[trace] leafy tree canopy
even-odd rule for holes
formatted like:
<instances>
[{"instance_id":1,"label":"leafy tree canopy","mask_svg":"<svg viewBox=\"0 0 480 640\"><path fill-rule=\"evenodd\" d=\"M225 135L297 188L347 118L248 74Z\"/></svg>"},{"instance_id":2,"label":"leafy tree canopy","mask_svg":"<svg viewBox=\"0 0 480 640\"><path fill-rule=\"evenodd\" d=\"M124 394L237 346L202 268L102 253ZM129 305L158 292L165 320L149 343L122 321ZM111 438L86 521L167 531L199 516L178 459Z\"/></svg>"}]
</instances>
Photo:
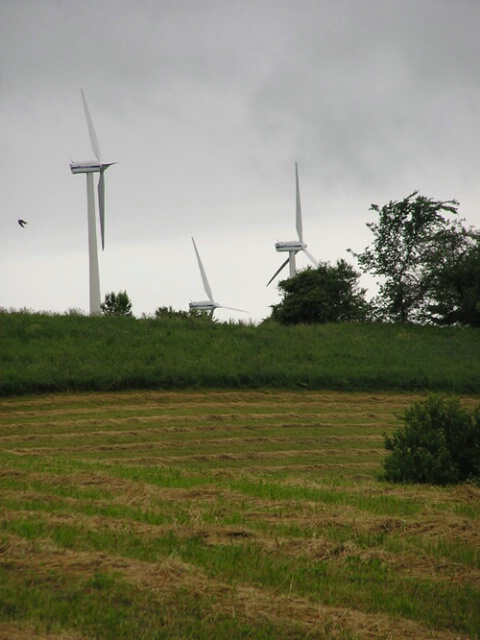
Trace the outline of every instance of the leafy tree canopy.
<instances>
[{"instance_id":1,"label":"leafy tree canopy","mask_svg":"<svg viewBox=\"0 0 480 640\"><path fill-rule=\"evenodd\" d=\"M427 320L442 325L460 324L480 327L480 232L471 228L467 229L458 221L446 228L439 237L429 265L431 284L430 301L427 307Z\"/></svg>"},{"instance_id":2,"label":"leafy tree canopy","mask_svg":"<svg viewBox=\"0 0 480 640\"><path fill-rule=\"evenodd\" d=\"M367 318L368 305L365 299L365 290L358 287L359 274L345 260L338 260L335 266L322 262L317 269L308 268L298 273L293 277L280 282L278 286L283 292L283 299L281 303L272 306L271 318L285 324L340 322L357 321L363 320Z\"/></svg>"},{"instance_id":3,"label":"leafy tree canopy","mask_svg":"<svg viewBox=\"0 0 480 640\"><path fill-rule=\"evenodd\" d=\"M372 303L377 317L391 321L406 322L432 322L440 324L451 324L457 322L468 324L477 322L480 285L479 233L472 230L467 230L460 221L450 221L445 214L457 214L458 203L454 200L438 201L419 195L416 191L400 201L391 201L381 208L375 204L370 207L379 214L379 221L367 224L374 236L373 243L361 253L351 252L357 259L362 271L380 277L378 294Z\"/></svg>"},{"instance_id":4,"label":"leafy tree canopy","mask_svg":"<svg viewBox=\"0 0 480 640\"><path fill-rule=\"evenodd\" d=\"M101 310L103 315L112 315L128 317L132 317L132 304L126 291L117 293L112 292L105 295L105 301L101 305Z\"/></svg>"}]
</instances>

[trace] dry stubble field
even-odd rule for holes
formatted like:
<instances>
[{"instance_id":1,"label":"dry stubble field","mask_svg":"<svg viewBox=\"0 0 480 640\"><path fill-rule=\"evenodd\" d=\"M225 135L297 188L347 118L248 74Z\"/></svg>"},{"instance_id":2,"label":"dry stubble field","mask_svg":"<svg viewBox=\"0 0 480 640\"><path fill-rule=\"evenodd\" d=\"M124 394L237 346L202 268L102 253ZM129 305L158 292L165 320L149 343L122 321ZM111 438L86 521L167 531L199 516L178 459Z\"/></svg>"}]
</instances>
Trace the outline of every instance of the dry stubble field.
<instances>
[{"instance_id":1,"label":"dry stubble field","mask_svg":"<svg viewBox=\"0 0 480 640\"><path fill-rule=\"evenodd\" d=\"M79 640L89 638L216 638L435 639L479 638L480 615L480 489L469 485L443 488L389 485L378 479L384 455L383 435L400 426L400 413L420 395L316 392L134 392L0 398L0 640ZM478 400L462 398L468 407Z\"/></svg>"}]
</instances>

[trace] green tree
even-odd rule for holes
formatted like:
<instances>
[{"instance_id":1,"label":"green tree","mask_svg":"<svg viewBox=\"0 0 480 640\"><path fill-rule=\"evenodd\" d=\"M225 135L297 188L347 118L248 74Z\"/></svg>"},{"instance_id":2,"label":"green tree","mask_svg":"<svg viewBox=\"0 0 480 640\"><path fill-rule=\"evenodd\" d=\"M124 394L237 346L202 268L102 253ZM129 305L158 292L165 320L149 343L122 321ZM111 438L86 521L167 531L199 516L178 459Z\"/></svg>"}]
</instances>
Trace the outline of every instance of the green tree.
<instances>
[{"instance_id":1,"label":"green tree","mask_svg":"<svg viewBox=\"0 0 480 640\"><path fill-rule=\"evenodd\" d=\"M371 209L379 213L379 222L367 223L374 236L373 244L360 253L350 252L356 257L362 271L380 277L378 294L373 302L377 316L387 320L405 322L424 320L426 306L430 304L432 255L436 252L436 244L450 223L442 214L447 213L456 214L458 204L455 200L445 201L436 201L420 195L416 191L400 201L391 201L381 208L373 203Z\"/></svg>"},{"instance_id":2,"label":"green tree","mask_svg":"<svg viewBox=\"0 0 480 640\"><path fill-rule=\"evenodd\" d=\"M452 224L440 234L429 264L431 285L430 289L431 301L427 309L427 320L442 325L462 324L480 327L480 232L471 228L467 230L459 220Z\"/></svg>"},{"instance_id":3,"label":"green tree","mask_svg":"<svg viewBox=\"0 0 480 640\"><path fill-rule=\"evenodd\" d=\"M104 315L112 315L128 317L132 317L132 304L125 290L116 294L113 292L106 294L105 300L101 305L101 310Z\"/></svg>"},{"instance_id":4,"label":"green tree","mask_svg":"<svg viewBox=\"0 0 480 640\"><path fill-rule=\"evenodd\" d=\"M368 305L365 299L365 290L358 287L359 274L345 260L338 260L335 266L322 262L317 269L308 268L298 273L293 277L280 282L278 286L283 292L283 299L281 303L272 306L271 318L285 324L340 322L359 321L367 319Z\"/></svg>"}]
</instances>

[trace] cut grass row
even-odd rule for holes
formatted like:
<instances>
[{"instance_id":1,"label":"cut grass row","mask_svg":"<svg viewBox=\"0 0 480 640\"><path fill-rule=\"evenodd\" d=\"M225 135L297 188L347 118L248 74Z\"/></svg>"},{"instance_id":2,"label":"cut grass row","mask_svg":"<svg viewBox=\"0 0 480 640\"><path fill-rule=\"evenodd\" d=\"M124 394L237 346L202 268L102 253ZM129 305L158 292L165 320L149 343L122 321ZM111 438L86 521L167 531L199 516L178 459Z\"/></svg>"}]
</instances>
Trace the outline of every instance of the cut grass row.
<instances>
[{"instance_id":1,"label":"cut grass row","mask_svg":"<svg viewBox=\"0 0 480 640\"><path fill-rule=\"evenodd\" d=\"M392 486L378 479L384 453L381 447L382 435L399 425L399 415L415 396L314 392L216 392L210 393L165 393L75 394L0 399L0 629L58 633L80 638L226 638L322 638L326 639L479 638L480 625L480 490L474 487ZM133 431L128 421L137 414L142 418ZM464 405L471 405L476 399L464 397Z\"/></svg>"}]
</instances>

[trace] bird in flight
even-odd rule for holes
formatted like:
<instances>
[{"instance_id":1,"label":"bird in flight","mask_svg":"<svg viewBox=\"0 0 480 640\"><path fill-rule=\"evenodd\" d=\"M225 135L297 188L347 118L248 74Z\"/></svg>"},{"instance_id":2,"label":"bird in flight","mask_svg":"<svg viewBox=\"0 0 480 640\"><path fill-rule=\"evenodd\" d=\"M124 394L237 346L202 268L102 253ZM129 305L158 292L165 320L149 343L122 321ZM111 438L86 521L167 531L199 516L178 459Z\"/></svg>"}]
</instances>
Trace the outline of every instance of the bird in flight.
<instances>
[{"instance_id":1,"label":"bird in flight","mask_svg":"<svg viewBox=\"0 0 480 640\"><path fill-rule=\"evenodd\" d=\"M18 223L23 229L27 223L25 220L21 219L20 220L19 218Z\"/></svg>"}]
</instances>

